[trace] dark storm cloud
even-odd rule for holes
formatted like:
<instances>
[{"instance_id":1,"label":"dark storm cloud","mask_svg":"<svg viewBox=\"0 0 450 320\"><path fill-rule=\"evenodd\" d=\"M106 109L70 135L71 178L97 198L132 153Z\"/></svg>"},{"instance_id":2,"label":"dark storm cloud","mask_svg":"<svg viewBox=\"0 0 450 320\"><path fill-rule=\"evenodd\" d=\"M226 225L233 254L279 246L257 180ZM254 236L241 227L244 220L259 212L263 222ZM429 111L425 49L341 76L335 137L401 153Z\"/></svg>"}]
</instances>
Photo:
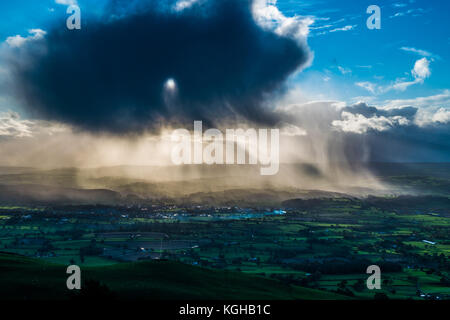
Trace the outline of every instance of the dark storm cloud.
<instances>
[{"instance_id":1,"label":"dark storm cloud","mask_svg":"<svg viewBox=\"0 0 450 320\"><path fill-rule=\"evenodd\" d=\"M43 41L30 41L23 49L22 56L27 58L12 64L19 95L24 98L25 106L35 117L69 123L85 130L124 133L155 129L161 124L186 124L196 120L202 120L212 125L225 119L243 118L253 123L271 125L277 121L277 117L264 106L265 97L281 89L286 78L306 62L309 54L308 48L292 38L282 37L262 28L254 22L251 10L251 0L201 1L190 8L177 12L171 9L174 2L166 2L166 6L157 5L159 1L110 1L104 19L92 18L83 21L82 30L69 32L61 23L52 27ZM164 83L171 78L175 79L177 86L176 94L164 94Z\"/></svg>"},{"instance_id":2,"label":"dark storm cloud","mask_svg":"<svg viewBox=\"0 0 450 320\"><path fill-rule=\"evenodd\" d=\"M375 117L376 116L381 117L379 116L390 117L399 116L404 117L410 120L414 118L417 113L418 108L412 107L407 107L388 109L379 109L375 107L370 106L363 102L361 102L356 104L346 107L341 111L349 112L355 114L360 114L367 118Z\"/></svg>"}]
</instances>

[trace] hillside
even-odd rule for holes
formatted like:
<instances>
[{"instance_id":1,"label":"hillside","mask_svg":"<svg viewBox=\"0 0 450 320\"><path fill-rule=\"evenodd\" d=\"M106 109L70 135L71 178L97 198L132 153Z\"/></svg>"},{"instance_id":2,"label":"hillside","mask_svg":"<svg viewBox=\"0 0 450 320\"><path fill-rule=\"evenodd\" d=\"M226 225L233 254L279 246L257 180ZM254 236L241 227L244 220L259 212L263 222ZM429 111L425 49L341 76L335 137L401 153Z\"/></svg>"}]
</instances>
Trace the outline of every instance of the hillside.
<instances>
[{"instance_id":1,"label":"hillside","mask_svg":"<svg viewBox=\"0 0 450 320\"><path fill-rule=\"evenodd\" d=\"M115 204L121 199L120 195L116 192L104 189L81 189L58 187L33 184L26 184L24 185L0 185L0 203L15 204L46 204L50 203L55 204Z\"/></svg>"},{"instance_id":2,"label":"hillside","mask_svg":"<svg viewBox=\"0 0 450 320\"><path fill-rule=\"evenodd\" d=\"M96 267L82 268L82 279L87 280L89 285L85 287L82 297L88 297L95 300L99 297L111 296L118 299L160 299L164 300L191 299L213 299L217 300L228 299L262 299L289 300L294 299L317 300L326 300L345 299L345 297L331 293L299 287L288 286L274 280L232 272L217 271L166 261L155 261L127 264L119 264L106 267ZM42 261L15 255L0 253L0 274L9 275L0 279L0 300L65 300L71 298L70 292L66 289L66 279L65 266L47 263ZM98 282L103 286L97 287Z\"/></svg>"}]
</instances>

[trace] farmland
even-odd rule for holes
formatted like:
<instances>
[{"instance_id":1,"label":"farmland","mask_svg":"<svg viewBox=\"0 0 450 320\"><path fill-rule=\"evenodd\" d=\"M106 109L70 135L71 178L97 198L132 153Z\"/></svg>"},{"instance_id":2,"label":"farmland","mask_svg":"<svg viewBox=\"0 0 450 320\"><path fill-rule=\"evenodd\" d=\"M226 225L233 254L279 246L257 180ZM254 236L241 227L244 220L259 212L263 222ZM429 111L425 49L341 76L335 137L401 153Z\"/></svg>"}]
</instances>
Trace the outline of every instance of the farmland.
<instances>
[{"instance_id":1,"label":"farmland","mask_svg":"<svg viewBox=\"0 0 450 320\"><path fill-rule=\"evenodd\" d=\"M450 242L448 208L443 206L445 199L435 199L437 204L432 212L409 212L406 199L400 197L395 199L373 198L362 200L350 198L287 201L282 208L231 208L160 206L127 206L16 207L0 209L0 250L60 265L78 264L83 268L108 268L130 263L144 263L148 261L170 261L203 269L237 273L260 277L285 285L312 289L325 294L335 294L349 298L372 299L376 293L368 290L365 283L368 276L365 271L369 265L378 264L382 271L382 294L392 299L446 299L450 296L449 273Z\"/></svg>"},{"instance_id":2,"label":"farmland","mask_svg":"<svg viewBox=\"0 0 450 320\"><path fill-rule=\"evenodd\" d=\"M76 264L97 283L101 283L121 298L140 296L149 298L160 292L150 282L159 280L144 271L147 267L169 262L173 274L166 277L167 284L186 268L216 275L234 274L238 277L256 277L284 289L271 293L273 299L371 299L375 298L433 300L448 299L450 294L450 209L449 164L416 164L412 165L374 164L372 170L378 179L389 186L389 191L384 193L368 191L364 196L327 191L253 186L244 188L239 179L223 180L213 168L205 168L207 179L155 183L140 179L119 176L119 168L96 170L95 174L73 169L64 169L48 171L4 168L0 180L0 233L0 268L13 263L16 267L8 269L9 281L19 281L22 267L27 269L64 270L69 265ZM368 290L366 283L368 277L367 266L378 265L381 270L381 290ZM66 290L64 281L58 279L67 277L66 272L44 275L50 283L59 283L57 290ZM167 290L176 298L195 298L185 285L176 295L174 287ZM126 289L126 284L144 281L144 289ZM133 266L143 268L139 279L135 273L122 271ZM242 283L235 283L234 292L243 292ZM302 292L290 296L288 288L296 288ZM134 169L139 172L149 170L151 175L155 174L155 168ZM257 298L262 296L253 292L241 298ZM199 298L215 298L212 290ZM228 289L217 293L219 298L228 296ZM19 287L26 284L8 282L8 286ZM12 258L21 261L19 269ZM102 270L108 270L107 276L102 276ZM158 282L159 288L165 288L164 283ZM6 280L4 276L0 281L1 287Z\"/></svg>"}]
</instances>

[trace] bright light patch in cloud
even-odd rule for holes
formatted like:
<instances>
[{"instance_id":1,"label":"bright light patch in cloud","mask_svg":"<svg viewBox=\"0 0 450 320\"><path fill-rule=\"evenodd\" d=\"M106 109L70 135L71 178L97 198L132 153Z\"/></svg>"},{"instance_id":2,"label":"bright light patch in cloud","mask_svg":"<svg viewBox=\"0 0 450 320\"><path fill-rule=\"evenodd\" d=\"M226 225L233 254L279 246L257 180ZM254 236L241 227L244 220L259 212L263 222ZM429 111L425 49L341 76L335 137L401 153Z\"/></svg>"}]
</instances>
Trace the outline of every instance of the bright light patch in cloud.
<instances>
[{"instance_id":1,"label":"bright light patch in cloud","mask_svg":"<svg viewBox=\"0 0 450 320\"><path fill-rule=\"evenodd\" d=\"M175 91L177 86L175 80L173 78L169 78L166 82L164 86L166 90L171 92Z\"/></svg>"},{"instance_id":2,"label":"bright light patch in cloud","mask_svg":"<svg viewBox=\"0 0 450 320\"><path fill-rule=\"evenodd\" d=\"M197 2L201 1L199 0L180 0L175 3L174 8L175 11L181 11L190 7Z\"/></svg>"}]
</instances>

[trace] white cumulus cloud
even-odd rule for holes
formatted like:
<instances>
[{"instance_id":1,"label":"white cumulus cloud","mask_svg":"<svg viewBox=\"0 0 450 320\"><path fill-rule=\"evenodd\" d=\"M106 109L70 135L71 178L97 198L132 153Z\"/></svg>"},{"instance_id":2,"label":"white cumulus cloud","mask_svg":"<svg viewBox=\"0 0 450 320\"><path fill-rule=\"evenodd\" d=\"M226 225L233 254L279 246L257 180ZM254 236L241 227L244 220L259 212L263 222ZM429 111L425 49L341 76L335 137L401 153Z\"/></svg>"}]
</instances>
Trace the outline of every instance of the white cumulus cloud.
<instances>
[{"instance_id":1,"label":"white cumulus cloud","mask_svg":"<svg viewBox=\"0 0 450 320\"><path fill-rule=\"evenodd\" d=\"M274 30L279 35L292 37L302 42L306 40L310 30L310 26L314 23L314 19L311 17L298 16L286 17L276 6L278 0L255 0L252 9L254 18L259 25L265 28Z\"/></svg>"},{"instance_id":2,"label":"white cumulus cloud","mask_svg":"<svg viewBox=\"0 0 450 320\"><path fill-rule=\"evenodd\" d=\"M46 31L45 31L41 29L31 29L28 31L29 35L25 37L24 37L20 35L11 36L6 39L6 43L11 47L16 48L20 47L28 41L33 40L37 40L41 39L46 35Z\"/></svg>"},{"instance_id":3,"label":"white cumulus cloud","mask_svg":"<svg viewBox=\"0 0 450 320\"><path fill-rule=\"evenodd\" d=\"M425 79L431 76L430 63L430 59L429 61L426 57L416 61L414 68L412 71L413 76L417 79Z\"/></svg>"},{"instance_id":4,"label":"white cumulus cloud","mask_svg":"<svg viewBox=\"0 0 450 320\"><path fill-rule=\"evenodd\" d=\"M391 117L381 116L367 117L361 114L353 114L353 113L344 111L341 115L342 120L336 120L331 123L333 127L344 132L362 134L366 133L371 130L381 132L386 131L397 125L403 126L409 124L410 122L407 118L400 116L395 116Z\"/></svg>"}]
</instances>

